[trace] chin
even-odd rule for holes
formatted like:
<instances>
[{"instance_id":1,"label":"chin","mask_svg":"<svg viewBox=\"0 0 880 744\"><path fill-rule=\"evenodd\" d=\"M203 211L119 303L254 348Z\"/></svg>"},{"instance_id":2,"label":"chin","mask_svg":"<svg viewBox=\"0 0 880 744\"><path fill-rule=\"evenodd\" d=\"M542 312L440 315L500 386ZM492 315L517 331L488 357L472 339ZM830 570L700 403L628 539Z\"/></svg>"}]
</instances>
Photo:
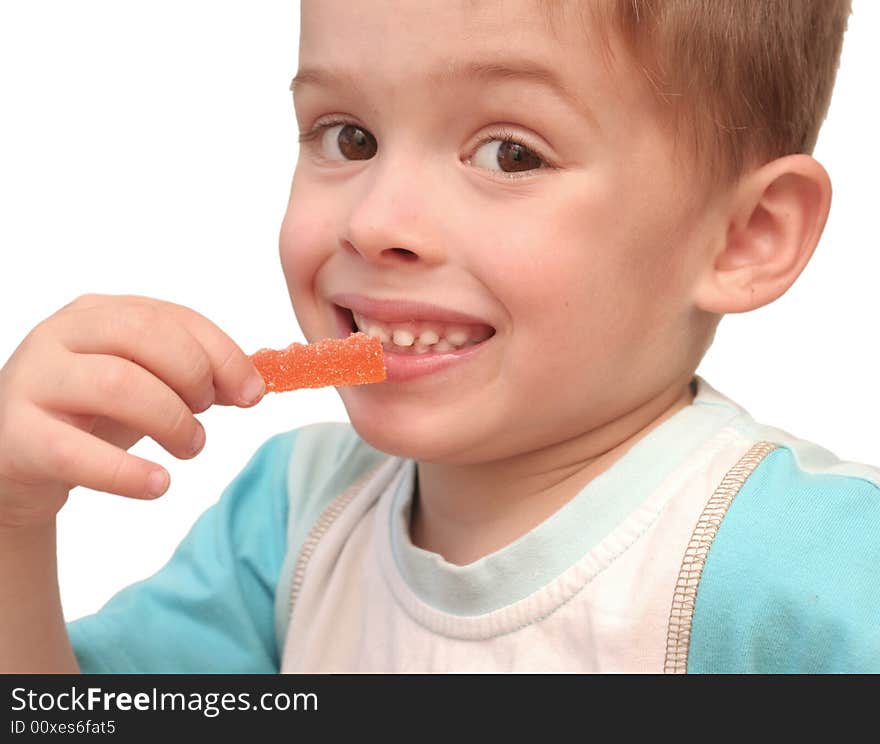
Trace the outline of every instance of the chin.
<instances>
[{"instance_id":1,"label":"chin","mask_svg":"<svg viewBox=\"0 0 880 744\"><path fill-rule=\"evenodd\" d=\"M443 442L425 430L424 422L413 422L409 425L401 425L390 416L381 416L363 415L347 407L351 423L359 437L372 447L393 456L429 461L441 455L444 449ZM448 435L440 439L446 439L448 444Z\"/></svg>"},{"instance_id":2,"label":"chin","mask_svg":"<svg viewBox=\"0 0 880 744\"><path fill-rule=\"evenodd\" d=\"M465 433L450 425L455 416L427 415L423 407L417 412L409 413L403 410L396 410L364 400L354 391L348 391L341 396L352 425L359 437L372 447L389 455L429 462L452 462L455 453L461 451L461 439Z\"/></svg>"}]
</instances>

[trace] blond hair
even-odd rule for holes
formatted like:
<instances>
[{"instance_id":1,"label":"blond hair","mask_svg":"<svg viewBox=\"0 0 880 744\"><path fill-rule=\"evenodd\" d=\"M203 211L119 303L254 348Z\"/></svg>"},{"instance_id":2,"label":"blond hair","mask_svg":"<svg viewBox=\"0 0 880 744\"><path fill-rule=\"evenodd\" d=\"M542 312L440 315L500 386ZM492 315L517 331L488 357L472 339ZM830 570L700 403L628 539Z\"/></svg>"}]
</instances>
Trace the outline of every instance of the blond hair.
<instances>
[{"instance_id":1,"label":"blond hair","mask_svg":"<svg viewBox=\"0 0 880 744\"><path fill-rule=\"evenodd\" d=\"M788 154L812 152L829 106L852 0L586 0L576 4L581 11L586 10L599 39L608 59L611 35L622 44L630 62L641 74L663 120L670 126L677 148L683 137L689 161L712 187L732 184L750 168ZM570 3L559 0L538 0L552 26ZM589 23L581 13L581 23Z\"/></svg>"}]
</instances>

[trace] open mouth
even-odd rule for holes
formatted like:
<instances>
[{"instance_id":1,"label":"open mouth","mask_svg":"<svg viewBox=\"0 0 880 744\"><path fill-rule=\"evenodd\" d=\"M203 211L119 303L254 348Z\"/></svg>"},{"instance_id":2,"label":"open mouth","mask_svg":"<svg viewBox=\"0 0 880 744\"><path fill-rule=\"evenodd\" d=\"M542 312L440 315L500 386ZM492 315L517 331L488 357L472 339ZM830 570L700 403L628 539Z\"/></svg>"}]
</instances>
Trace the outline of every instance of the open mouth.
<instances>
[{"instance_id":1,"label":"open mouth","mask_svg":"<svg viewBox=\"0 0 880 744\"><path fill-rule=\"evenodd\" d=\"M340 322L340 329L348 333L361 332L379 338L386 353L415 356L432 354L455 353L484 342L495 334L495 329L487 324L449 323L432 320L422 320L416 319L392 322L371 318L336 304L335 308Z\"/></svg>"}]
</instances>

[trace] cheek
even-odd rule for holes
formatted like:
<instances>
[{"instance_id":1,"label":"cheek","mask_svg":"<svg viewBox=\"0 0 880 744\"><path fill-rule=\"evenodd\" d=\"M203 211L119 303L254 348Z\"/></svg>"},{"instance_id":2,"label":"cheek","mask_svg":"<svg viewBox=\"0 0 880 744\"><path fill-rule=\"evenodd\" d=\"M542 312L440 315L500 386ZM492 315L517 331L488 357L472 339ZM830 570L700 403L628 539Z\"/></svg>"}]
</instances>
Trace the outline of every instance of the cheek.
<instances>
[{"instance_id":1,"label":"cheek","mask_svg":"<svg viewBox=\"0 0 880 744\"><path fill-rule=\"evenodd\" d=\"M609 323L613 324L621 295L628 295L624 253L626 248L618 241L622 236L612 236L613 228L603 204L589 198L573 198L571 194L559 194L557 198L545 200L543 208L529 211L533 217L518 219L500 249L501 253L492 266L484 270L502 303L510 308L515 326L557 341L581 334L590 327L592 337Z\"/></svg>"},{"instance_id":2,"label":"cheek","mask_svg":"<svg viewBox=\"0 0 880 744\"><path fill-rule=\"evenodd\" d=\"M644 180L628 175L613 180L609 178L606 187L592 189L570 218L583 238L575 248L579 253L579 259L572 259L584 273L578 278L603 302L595 309L606 314L608 322L616 325L625 324L631 319L627 315L668 303L679 291L679 261L683 246L681 237L676 237L676 228L682 221L680 205L669 196L672 186L646 187Z\"/></svg>"},{"instance_id":3,"label":"cheek","mask_svg":"<svg viewBox=\"0 0 880 744\"><path fill-rule=\"evenodd\" d=\"M320 203L313 200L304 199L299 196L294 184L282 223L279 238L279 252L283 270L289 282L293 278L309 274L314 264L318 260L321 248L330 244L329 223L322 213Z\"/></svg>"},{"instance_id":4,"label":"cheek","mask_svg":"<svg viewBox=\"0 0 880 744\"><path fill-rule=\"evenodd\" d=\"M505 247L505 261L496 262L494 274L500 298L512 311L517 357L534 359L543 370L563 379L583 379L584 369L610 383L620 374L620 367L662 342L675 323L685 298L677 259L681 254L669 229L676 217L668 213L670 204L646 198L643 187L628 189L626 183L606 181L600 189L600 183L577 183L577 197L548 200L546 209L540 210L540 219L520 220Z\"/></svg>"},{"instance_id":5,"label":"cheek","mask_svg":"<svg viewBox=\"0 0 880 744\"><path fill-rule=\"evenodd\" d=\"M334 244L331 216L323 213L321 202L314 199L301 198L294 185L281 226L279 237L279 256L289 295L299 322L307 336L313 324L317 301L316 288L316 279L322 265L326 262Z\"/></svg>"}]
</instances>

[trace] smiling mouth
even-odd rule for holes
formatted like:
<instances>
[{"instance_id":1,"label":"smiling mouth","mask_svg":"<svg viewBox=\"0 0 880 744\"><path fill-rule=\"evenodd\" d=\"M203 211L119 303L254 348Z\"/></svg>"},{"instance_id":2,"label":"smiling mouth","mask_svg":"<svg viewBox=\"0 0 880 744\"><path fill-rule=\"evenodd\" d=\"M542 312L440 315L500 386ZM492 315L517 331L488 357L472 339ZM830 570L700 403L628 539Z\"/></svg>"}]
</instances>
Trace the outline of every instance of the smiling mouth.
<instances>
[{"instance_id":1,"label":"smiling mouth","mask_svg":"<svg viewBox=\"0 0 880 744\"><path fill-rule=\"evenodd\" d=\"M495 334L495 329L487 324L449 323L432 320L411 320L391 322L368 317L337 304L336 309L346 323L352 333L359 331L380 339L384 352L402 355L418 355L457 352L484 342Z\"/></svg>"}]
</instances>

